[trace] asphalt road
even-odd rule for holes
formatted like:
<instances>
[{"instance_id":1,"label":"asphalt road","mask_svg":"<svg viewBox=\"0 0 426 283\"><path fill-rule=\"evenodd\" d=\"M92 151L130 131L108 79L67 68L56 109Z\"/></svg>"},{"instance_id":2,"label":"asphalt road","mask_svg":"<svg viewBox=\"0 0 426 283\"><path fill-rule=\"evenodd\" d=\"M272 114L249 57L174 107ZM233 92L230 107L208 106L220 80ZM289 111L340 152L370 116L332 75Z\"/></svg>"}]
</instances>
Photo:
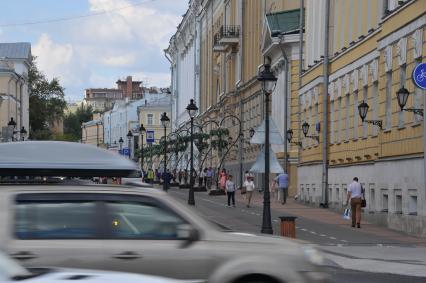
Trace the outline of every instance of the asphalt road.
<instances>
[{"instance_id":1,"label":"asphalt road","mask_svg":"<svg viewBox=\"0 0 426 283\"><path fill-rule=\"evenodd\" d=\"M391 269L388 273L386 268L392 268L392 259L386 259L386 253L391 253L395 247L402 249L402 254L408 249L417 250L415 246L406 243L375 235L360 233L353 233L346 225L328 224L300 217L297 220L297 238L314 244L327 252L334 261L327 261L327 268L332 276L332 282L412 282L425 282L426 278L409 276L411 268L426 269L424 262L404 262L407 274L394 274ZM195 208L204 218L208 219L226 229L243 232L260 234L262 219L262 206L252 206L248 208L238 203L236 208L226 207L226 200L224 196L209 196L205 193L196 193L196 204ZM368 268L369 262L365 261L366 269L362 268L362 257L353 256L360 248L365 249L367 254L372 249L373 264L377 264L377 270L373 268ZM171 189L168 193L182 203L187 203L188 190ZM279 235L279 216L282 216L282 212L271 209L271 215L274 233ZM339 258L344 262L351 259L358 264L358 270L339 264ZM380 250L374 254L374 249ZM408 253L406 257L411 258Z\"/></svg>"}]
</instances>

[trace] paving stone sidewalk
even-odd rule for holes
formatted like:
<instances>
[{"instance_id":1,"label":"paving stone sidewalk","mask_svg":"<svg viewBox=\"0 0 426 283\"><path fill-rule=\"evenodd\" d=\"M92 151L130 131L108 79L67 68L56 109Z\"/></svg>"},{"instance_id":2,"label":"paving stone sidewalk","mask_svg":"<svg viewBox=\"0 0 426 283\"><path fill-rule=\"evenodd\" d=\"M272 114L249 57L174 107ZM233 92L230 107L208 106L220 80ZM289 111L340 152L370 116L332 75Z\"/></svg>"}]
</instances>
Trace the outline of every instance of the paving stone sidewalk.
<instances>
[{"instance_id":1,"label":"paving stone sidewalk","mask_svg":"<svg viewBox=\"0 0 426 283\"><path fill-rule=\"evenodd\" d=\"M307 205L300 203L291 198L288 199L286 204L282 205L271 193L271 209L282 212L285 215L295 216L315 221L326 224L338 225L350 229L354 229L350 227L350 221L343 219L342 214L339 213L330 209L326 209ZM393 230L364 221L362 221L360 232L385 238L397 242L408 244L426 246L426 238L414 237L398 231ZM252 202L252 206L263 207L263 194L257 191L253 193ZM236 200L239 205L245 205L245 197L238 191L236 194Z\"/></svg>"}]
</instances>

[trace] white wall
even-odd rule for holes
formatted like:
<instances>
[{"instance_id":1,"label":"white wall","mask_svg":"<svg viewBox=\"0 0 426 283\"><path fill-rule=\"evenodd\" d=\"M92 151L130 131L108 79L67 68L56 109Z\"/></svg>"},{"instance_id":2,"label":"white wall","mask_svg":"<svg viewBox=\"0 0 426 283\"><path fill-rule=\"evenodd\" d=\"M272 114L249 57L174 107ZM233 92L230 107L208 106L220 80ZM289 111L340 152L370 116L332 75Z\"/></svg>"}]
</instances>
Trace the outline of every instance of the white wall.
<instances>
[{"instance_id":1,"label":"white wall","mask_svg":"<svg viewBox=\"0 0 426 283\"><path fill-rule=\"evenodd\" d=\"M324 45L324 31L325 23L324 19L325 11L325 0L307 0L306 23L306 34L305 53L306 57L305 62L305 70L308 65L313 65L315 60L320 60L320 56L323 55Z\"/></svg>"}]
</instances>

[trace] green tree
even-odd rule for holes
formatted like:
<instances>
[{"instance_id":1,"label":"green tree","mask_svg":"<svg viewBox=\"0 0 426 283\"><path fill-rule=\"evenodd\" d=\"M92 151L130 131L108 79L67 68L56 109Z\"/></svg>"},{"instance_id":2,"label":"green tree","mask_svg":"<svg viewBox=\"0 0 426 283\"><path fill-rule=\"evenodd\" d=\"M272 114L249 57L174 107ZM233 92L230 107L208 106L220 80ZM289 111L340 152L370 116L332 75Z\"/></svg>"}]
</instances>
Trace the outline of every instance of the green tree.
<instances>
[{"instance_id":1,"label":"green tree","mask_svg":"<svg viewBox=\"0 0 426 283\"><path fill-rule=\"evenodd\" d=\"M88 121L92 120L93 113L93 109L90 105L86 107L83 103L78 108L75 113L69 113L65 116L64 121L64 135L63 140L72 141L79 141L81 138L81 124Z\"/></svg>"},{"instance_id":2,"label":"green tree","mask_svg":"<svg viewBox=\"0 0 426 283\"><path fill-rule=\"evenodd\" d=\"M64 112L66 108L66 102L64 98L64 88L61 86L58 78L54 78L49 81L43 73L37 68L36 61L36 57L32 57L28 75L30 96L29 98L30 134L31 139L40 140L52 139L53 137L51 127L54 121L64 118Z\"/></svg>"}]
</instances>

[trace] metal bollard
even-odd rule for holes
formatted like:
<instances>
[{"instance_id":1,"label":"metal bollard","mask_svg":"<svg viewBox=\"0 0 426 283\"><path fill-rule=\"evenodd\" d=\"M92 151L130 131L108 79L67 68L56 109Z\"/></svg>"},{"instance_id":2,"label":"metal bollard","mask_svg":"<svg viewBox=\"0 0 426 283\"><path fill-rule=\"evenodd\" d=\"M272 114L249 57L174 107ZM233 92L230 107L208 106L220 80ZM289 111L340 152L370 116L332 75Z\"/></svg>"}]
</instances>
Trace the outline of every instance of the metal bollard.
<instances>
[{"instance_id":1,"label":"metal bollard","mask_svg":"<svg viewBox=\"0 0 426 283\"><path fill-rule=\"evenodd\" d=\"M282 216L278 218L282 219L281 220L281 231L280 235L284 237L296 238L296 228L295 221L297 217L289 216Z\"/></svg>"}]
</instances>

